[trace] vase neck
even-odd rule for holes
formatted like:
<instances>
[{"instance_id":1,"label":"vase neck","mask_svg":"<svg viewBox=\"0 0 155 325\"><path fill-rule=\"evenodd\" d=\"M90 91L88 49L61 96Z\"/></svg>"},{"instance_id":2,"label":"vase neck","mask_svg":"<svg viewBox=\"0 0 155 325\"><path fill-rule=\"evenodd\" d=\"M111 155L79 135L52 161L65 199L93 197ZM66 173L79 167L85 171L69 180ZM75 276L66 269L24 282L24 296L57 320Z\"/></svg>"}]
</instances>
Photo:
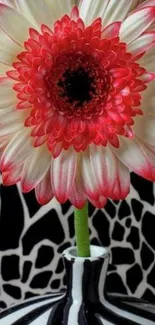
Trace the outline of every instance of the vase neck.
<instances>
[{"instance_id":1,"label":"vase neck","mask_svg":"<svg viewBox=\"0 0 155 325\"><path fill-rule=\"evenodd\" d=\"M77 302L81 303L81 301L86 302L92 302L96 303L102 300L104 295L104 291L105 281L108 263L109 255L105 253L105 255L90 259L89 258L83 259L85 258L79 258L73 257L69 259L64 256L64 260L65 264L67 280L67 295L73 300Z\"/></svg>"}]
</instances>

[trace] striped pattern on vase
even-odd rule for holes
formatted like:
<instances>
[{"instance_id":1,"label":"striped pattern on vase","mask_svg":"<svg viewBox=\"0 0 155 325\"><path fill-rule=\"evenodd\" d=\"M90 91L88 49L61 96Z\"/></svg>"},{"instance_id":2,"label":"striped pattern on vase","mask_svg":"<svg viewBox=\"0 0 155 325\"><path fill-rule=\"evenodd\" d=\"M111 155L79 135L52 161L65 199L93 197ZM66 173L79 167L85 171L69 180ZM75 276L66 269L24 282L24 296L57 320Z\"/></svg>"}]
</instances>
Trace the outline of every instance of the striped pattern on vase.
<instances>
[{"instance_id":1,"label":"striped pattern on vase","mask_svg":"<svg viewBox=\"0 0 155 325\"><path fill-rule=\"evenodd\" d=\"M69 248L63 253L67 279L67 290L64 292L32 298L5 310L0 315L0 325L83 325L151 325L155 325L155 304L154 306L138 299L115 295L116 294L107 294L106 289L106 277L109 258L109 254L107 250L103 248L95 246L91 246L91 258L84 258L76 257L76 248L74 247Z\"/></svg>"}]
</instances>

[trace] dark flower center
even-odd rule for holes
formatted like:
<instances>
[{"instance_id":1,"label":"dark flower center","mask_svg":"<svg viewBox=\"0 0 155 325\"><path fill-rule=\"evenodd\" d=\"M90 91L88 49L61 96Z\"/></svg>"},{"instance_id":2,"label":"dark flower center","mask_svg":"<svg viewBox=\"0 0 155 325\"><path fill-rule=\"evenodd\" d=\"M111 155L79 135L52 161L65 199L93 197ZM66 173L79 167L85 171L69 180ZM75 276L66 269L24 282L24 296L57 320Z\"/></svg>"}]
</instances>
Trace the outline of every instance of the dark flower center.
<instances>
[{"instance_id":1,"label":"dark flower center","mask_svg":"<svg viewBox=\"0 0 155 325\"><path fill-rule=\"evenodd\" d=\"M63 53L57 57L54 62L51 71L50 68L44 79L45 92L47 97L52 104L52 110L59 112L61 116L63 114L70 119L74 118L75 116L79 118L80 116L84 119L89 119L93 116L99 116L99 113L105 105L105 100L107 99L111 85L111 80L109 75L106 71L96 59L92 56L84 53L74 52Z\"/></svg>"},{"instance_id":2,"label":"dark flower center","mask_svg":"<svg viewBox=\"0 0 155 325\"><path fill-rule=\"evenodd\" d=\"M83 67L79 67L77 70L71 71L68 68L63 75L63 79L62 79L58 82L58 86L61 88L62 92L61 91L61 96L66 98L69 103L76 103L75 107L77 107L82 106L87 100L87 102L91 100L92 96L95 92L95 88L93 86L94 78L89 75L88 71L86 71Z\"/></svg>"}]
</instances>

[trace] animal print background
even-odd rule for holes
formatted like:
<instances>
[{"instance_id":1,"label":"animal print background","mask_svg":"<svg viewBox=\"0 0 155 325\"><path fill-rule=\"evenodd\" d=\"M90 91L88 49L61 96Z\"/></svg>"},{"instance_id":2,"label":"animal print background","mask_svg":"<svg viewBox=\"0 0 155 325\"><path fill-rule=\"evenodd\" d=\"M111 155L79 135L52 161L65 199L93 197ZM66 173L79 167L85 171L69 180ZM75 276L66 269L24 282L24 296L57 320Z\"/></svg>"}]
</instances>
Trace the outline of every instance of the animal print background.
<instances>
[{"instance_id":1,"label":"animal print background","mask_svg":"<svg viewBox=\"0 0 155 325\"><path fill-rule=\"evenodd\" d=\"M68 202L61 206L55 199L45 206L40 207L36 201L33 192L23 195L20 190L19 186L5 187L1 185L1 195L0 208L1 212L0 223L0 308L2 309L29 297L46 293L64 288L65 284L65 277L61 253L67 247L75 244L73 221L73 209ZM136 297L141 297L155 303L155 185L142 179L132 173L131 178L132 185L130 194L126 200L117 202L109 201L105 208L101 210L96 209L90 205L89 208L89 215L91 244L102 245L110 249L110 262L106 285L109 291L132 295Z\"/></svg>"}]
</instances>

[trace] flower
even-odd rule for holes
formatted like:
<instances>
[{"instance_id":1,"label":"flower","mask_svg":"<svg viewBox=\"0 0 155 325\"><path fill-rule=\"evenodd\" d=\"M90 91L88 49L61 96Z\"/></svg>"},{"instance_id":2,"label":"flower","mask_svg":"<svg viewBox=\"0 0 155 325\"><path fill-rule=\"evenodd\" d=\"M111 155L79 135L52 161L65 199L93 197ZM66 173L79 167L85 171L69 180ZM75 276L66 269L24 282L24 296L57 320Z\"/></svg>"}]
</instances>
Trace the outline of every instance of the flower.
<instances>
[{"instance_id":1,"label":"flower","mask_svg":"<svg viewBox=\"0 0 155 325\"><path fill-rule=\"evenodd\" d=\"M0 166L4 185L11 185L20 182L23 193L35 189L36 198L42 204L46 204L55 196L60 203L65 202L68 198L75 207L82 208L87 198L94 205L99 208L105 205L107 198L119 200L125 198L129 191L131 170L151 181L155 181L155 93L154 89L155 67L154 61L155 55L155 0L140 1L132 0L87 0L79 1L76 7L74 0L37 0L37 6L35 0L7 0L0 3L0 139Z\"/></svg>"}]
</instances>

